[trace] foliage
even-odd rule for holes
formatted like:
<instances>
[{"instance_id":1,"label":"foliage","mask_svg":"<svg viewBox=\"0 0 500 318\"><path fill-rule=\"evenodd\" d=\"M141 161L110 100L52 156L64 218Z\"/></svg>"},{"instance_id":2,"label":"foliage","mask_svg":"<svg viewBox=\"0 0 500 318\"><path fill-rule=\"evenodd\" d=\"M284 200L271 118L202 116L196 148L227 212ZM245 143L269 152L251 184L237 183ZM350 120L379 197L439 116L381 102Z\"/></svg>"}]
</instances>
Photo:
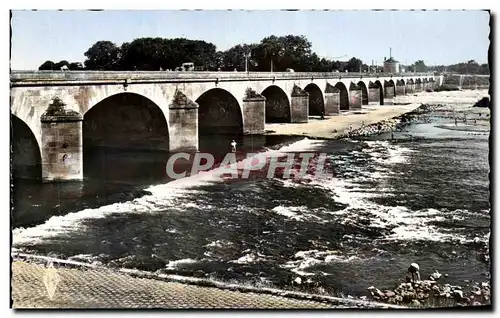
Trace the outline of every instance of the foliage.
<instances>
[{"instance_id":1,"label":"foliage","mask_svg":"<svg viewBox=\"0 0 500 318\"><path fill-rule=\"evenodd\" d=\"M487 63L483 64L479 64L474 60L469 60L469 61L451 65L447 66L443 65L434 66L430 68L433 71L441 73L444 72L464 74L472 74L485 75L489 75L490 73L489 65Z\"/></svg>"},{"instance_id":2,"label":"foliage","mask_svg":"<svg viewBox=\"0 0 500 318\"><path fill-rule=\"evenodd\" d=\"M57 63L55 63L49 60L45 62L37 69L42 70L61 70L64 66L68 68L70 70L81 70L84 68L81 62L71 62L71 63L65 60L63 60Z\"/></svg>"},{"instance_id":3,"label":"foliage","mask_svg":"<svg viewBox=\"0 0 500 318\"><path fill-rule=\"evenodd\" d=\"M245 71L248 58L248 71L271 71L282 72L292 69L298 72L330 72L334 71L345 72L359 72L382 71L381 65L373 68L365 64L359 58L353 57L347 62L334 60L319 56L312 51L312 45L304 35L290 35L278 36L272 35L262 39L259 43L245 43L236 45L224 51L217 51L216 46L206 41L177 38L172 39L145 37L118 45L110 41L99 41L93 44L84 54L86 58L83 65L77 62L61 61L57 63L50 61L45 61L38 70L60 70L64 64L71 70L85 69L90 70L146 70L150 71L167 70L174 70L186 62L190 62L206 71ZM445 71L462 73L483 74L489 74L488 64L479 64L473 60L449 66L441 66L427 67L423 60L419 60L405 68L407 72Z\"/></svg>"},{"instance_id":4,"label":"foliage","mask_svg":"<svg viewBox=\"0 0 500 318\"><path fill-rule=\"evenodd\" d=\"M419 73L420 72L426 72L428 71L428 67L425 64L423 60L418 60L413 64L413 68L415 72Z\"/></svg>"},{"instance_id":5,"label":"foliage","mask_svg":"<svg viewBox=\"0 0 500 318\"><path fill-rule=\"evenodd\" d=\"M91 70L114 70L118 69L119 62L120 56L120 50L113 42L109 41L98 41L87 50L84 54L87 58L84 63L86 69Z\"/></svg>"},{"instance_id":6,"label":"foliage","mask_svg":"<svg viewBox=\"0 0 500 318\"><path fill-rule=\"evenodd\" d=\"M55 70L55 63L49 60L45 62L37 69L40 70Z\"/></svg>"}]
</instances>

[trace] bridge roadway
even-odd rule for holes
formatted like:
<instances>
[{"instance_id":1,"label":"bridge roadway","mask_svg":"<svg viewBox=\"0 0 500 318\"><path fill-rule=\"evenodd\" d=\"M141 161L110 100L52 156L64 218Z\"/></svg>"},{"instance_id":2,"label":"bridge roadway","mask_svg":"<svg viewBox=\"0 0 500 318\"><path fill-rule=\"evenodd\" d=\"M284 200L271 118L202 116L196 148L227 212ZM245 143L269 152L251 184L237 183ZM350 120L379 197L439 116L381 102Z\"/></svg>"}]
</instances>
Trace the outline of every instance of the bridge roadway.
<instances>
[{"instance_id":1,"label":"bridge roadway","mask_svg":"<svg viewBox=\"0 0 500 318\"><path fill-rule=\"evenodd\" d=\"M230 138L239 138L244 135L263 135L267 124L280 123L307 123L310 116L337 116L348 111L360 111L364 106L393 105L395 97L422 91L431 90L442 82L442 77L429 73L327 73L205 72L142 72L60 71L13 71L10 76L11 108L13 131L13 159L14 171L24 173L28 170L40 171L42 180L81 180L83 176L83 147L106 147L171 151L197 151L204 147L201 137L211 134L226 135Z\"/></svg>"}]
</instances>

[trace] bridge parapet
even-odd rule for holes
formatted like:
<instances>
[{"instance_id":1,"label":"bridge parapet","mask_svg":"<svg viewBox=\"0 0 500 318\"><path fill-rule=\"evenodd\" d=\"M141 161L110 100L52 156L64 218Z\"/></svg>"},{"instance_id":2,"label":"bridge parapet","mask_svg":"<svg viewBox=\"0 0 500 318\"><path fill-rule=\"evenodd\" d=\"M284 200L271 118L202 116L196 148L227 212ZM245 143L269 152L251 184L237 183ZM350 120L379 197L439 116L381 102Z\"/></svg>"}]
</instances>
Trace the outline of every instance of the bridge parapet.
<instances>
[{"instance_id":1,"label":"bridge parapet","mask_svg":"<svg viewBox=\"0 0 500 318\"><path fill-rule=\"evenodd\" d=\"M144 71L12 71L10 75L11 85L16 86L31 85L39 83L46 85L70 82L77 84L84 82L123 82L129 80L137 82L189 82L222 81L250 81L273 80L288 80L321 79L362 78L364 77L377 78L381 77L383 78L392 77L396 78L415 77L423 77L434 76L433 73L348 73L322 72L212 72L194 72Z\"/></svg>"}]
</instances>

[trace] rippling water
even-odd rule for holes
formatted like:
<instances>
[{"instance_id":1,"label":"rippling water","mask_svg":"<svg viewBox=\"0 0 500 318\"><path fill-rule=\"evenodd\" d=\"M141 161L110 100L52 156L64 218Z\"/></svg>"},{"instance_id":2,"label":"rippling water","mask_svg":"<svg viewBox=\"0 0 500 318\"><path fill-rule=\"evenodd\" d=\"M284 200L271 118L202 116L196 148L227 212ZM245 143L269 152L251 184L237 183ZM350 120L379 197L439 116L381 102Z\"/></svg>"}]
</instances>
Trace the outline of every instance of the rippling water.
<instances>
[{"instance_id":1,"label":"rippling water","mask_svg":"<svg viewBox=\"0 0 500 318\"><path fill-rule=\"evenodd\" d=\"M17 201L14 206L19 220L13 236L13 247L40 254L53 253L59 257L104 264L108 266L134 268L162 273L174 273L192 276L242 281L284 287L291 287L298 276L303 282L298 288L320 287L331 293L364 295L368 286L375 285L380 288L389 288L404 278L409 262L419 262L422 276L427 276L436 270L449 275L445 281L458 284L464 280L484 280L490 266L476 259L478 251L490 237L488 134L437 128L452 121L430 114L427 121L407 126L404 132L396 132L392 141L390 134L365 139L324 141L300 140L286 146L277 146L262 152L313 150L328 153L327 167L334 174L333 178L311 176L308 181L294 182L289 180L256 178L251 180L221 181L211 172L170 182L158 177L145 188L149 192L134 200L141 182L132 182L128 191L121 189L115 198L98 201L90 190L82 200L60 200L65 194L54 195L55 188L44 188L48 195L40 196L41 188L32 190L41 201L36 203L22 190L34 188L19 186ZM38 204L44 207L60 201L66 202L67 207L48 220L20 215L23 206ZM156 166L149 163L137 170L156 177Z\"/></svg>"}]
</instances>

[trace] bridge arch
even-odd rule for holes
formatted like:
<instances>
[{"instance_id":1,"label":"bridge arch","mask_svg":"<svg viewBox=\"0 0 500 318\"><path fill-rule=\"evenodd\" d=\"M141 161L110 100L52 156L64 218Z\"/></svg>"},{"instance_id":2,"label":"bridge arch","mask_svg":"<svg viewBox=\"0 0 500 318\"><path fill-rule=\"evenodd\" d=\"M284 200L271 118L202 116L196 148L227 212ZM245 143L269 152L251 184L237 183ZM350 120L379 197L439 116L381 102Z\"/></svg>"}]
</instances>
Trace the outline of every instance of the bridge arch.
<instances>
[{"instance_id":1,"label":"bridge arch","mask_svg":"<svg viewBox=\"0 0 500 318\"><path fill-rule=\"evenodd\" d=\"M11 125L10 129L11 147L11 173L13 178L41 180L42 176L41 153L39 144L33 132L25 122L15 115L11 114Z\"/></svg>"},{"instance_id":2,"label":"bridge arch","mask_svg":"<svg viewBox=\"0 0 500 318\"><path fill-rule=\"evenodd\" d=\"M406 88L405 88L407 93L413 93L415 88L415 84L413 79L411 78L407 80L406 84Z\"/></svg>"},{"instance_id":3,"label":"bridge arch","mask_svg":"<svg viewBox=\"0 0 500 318\"><path fill-rule=\"evenodd\" d=\"M434 90L436 87L436 83L435 79L431 77L429 80L430 85L429 83L429 85L431 90Z\"/></svg>"},{"instance_id":4,"label":"bridge arch","mask_svg":"<svg viewBox=\"0 0 500 318\"><path fill-rule=\"evenodd\" d=\"M385 94L384 94L386 98L390 98L396 96L396 89L394 81L391 78L389 81L385 80L384 85L385 90Z\"/></svg>"},{"instance_id":5,"label":"bridge arch","mask_svg":"<svg viewBox=\"0 0 500 318\"><path fill-rule=\"evenodd\" d=\"M324 97L321 90L316 84L312 83L309 83L304 89L308 94L309 92L309 115L318 115L318 116L325 112Z\"/></svg>"},{"instance_id":6,"label":"bridge arch","mask_svg":"<svg viewBox=\"0 0 500 318\"><path fill-rule=\"evenodd\" d=\"M126 149L131 150L169 150L169 133L168 124L164 114L160 107L148 98L140 94L128 92L122 92L110 96L100 101L85 112L83 120L83 143L84 151L97 147L98 148Z\"/></svg>"},{"instance_id":7,"label":"bridge arch","mask_svg":"<svg viewBox=\"0 0 500 318\"><path fill-rule=\"evenodd\" d=\"M213 88L205 92L197 98L195 102L199 105L198 114L198 127L199 135L211 135L215 134L228 135L243 135L243 119L241 109L237 99L228 91L220 88Z\"/></svg>"},{"instance_id":8,"label":"bridge arch","mask_svg":"<svg viewBox=\"0 0 500 318\"><path fill-rule=\"evenodd\" d=\"M405 83L404 79L398 79L400 80L396 80L396 86L395 91L397 95L404 95L406 94L405 87Z\"/></svg>"},{"instance_id":9,"label":"bridge arch","mask_svg":"<svg viewBox=\"0 0 500 318\"><path fill-rule=\"evenodd\" d=\"M366 84L365 85L364 81L360 81L356 84L361 88L362 94L362 105L368 105L368 90Z\"/></svg>"},{"instance_id":10,"label":"bridge arch","mask_svg":"<svg viewBox=\"0 0 500 318\"><path fill-rule=\"evenodd\" d=\"M422 86L422 82L421 78L417 78L415 81L415 92L421 92L423 88Z\"/></svg>"},{"instance_id":11,"label":"bridge arch","mask_svg":"<svg viewBox=\"0 0 500 318\"><path fill-rule=\"evenodd\" d=\"M271 85L264 89L261 94L263 96L266 98L265 107L265 123L291 123L291 117L290 102L288 97L284 91L279 87L275 85Z\"/></svg>"},{"instance_id":12,"label":"bridge arch","mask_svg":"<svg viewBox=\"0 0 500 318\"><path fill-rule=\"evenodd\" d=\"M380 105L383 105L384 103L384 91L383 86L380 80L376 80L375 82L369 82L369 88L372 89L378 89L378 101Z\"/></svg>"},{"instance_id":13,"label":"bridge arch","mask_svg":"<svg viewBox=\"0 0 500 318\"><path fill-rule=\"evenodd\" d=\"M429 88L429 82L427 78L423 78L423 89L422 87L423 91L427 91Z\"/></svg>"},{"instance_id":14,"label":"bridge arch","mask_svg":"<svg viewBox=\"0 0 500 318\"><path fill-rule=\"evenodd\" d=\"M340 90L340 108L341 112L342 110L346 111L349 110L349 95L348 90L346 86L343 82L338 82L333 86L336 88Z\"/></svg>"}]
</instances>

